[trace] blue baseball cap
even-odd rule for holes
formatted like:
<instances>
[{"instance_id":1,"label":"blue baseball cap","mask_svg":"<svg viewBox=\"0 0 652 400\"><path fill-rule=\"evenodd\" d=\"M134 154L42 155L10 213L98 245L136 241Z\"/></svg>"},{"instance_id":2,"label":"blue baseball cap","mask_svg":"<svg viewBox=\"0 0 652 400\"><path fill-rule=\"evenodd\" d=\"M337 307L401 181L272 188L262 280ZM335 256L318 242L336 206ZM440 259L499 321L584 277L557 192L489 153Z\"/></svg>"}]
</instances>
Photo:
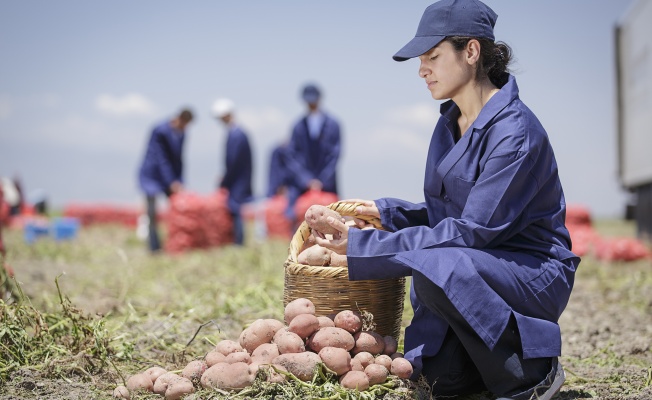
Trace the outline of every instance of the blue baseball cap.
<instances>
[{"instance_id":1,"label":"blue baseball cap","mask_svg":"<svg viewBox=\"0 0 652 400\"><path fill-rule=\"evenodd\" d=\"M316 85L312 84L305 85L302 91L302 96L303 100L310 104L312 104L316 103L319 99L321 94L320 91Z\"/></svg>"},{"instance_id":2,"label":"blue baseball cap","mask_svg":"<svg viewBox=\"0 0 652 400\"><path fill-rule=\"evenodd\" d=\"M451 36L460 36L491 39L495 41L493 29L498 15L485 4L477 0L441 0L427 7L420 21L415 37L396 53L392 58L396 61L401 61L420 56L436 46L445 38Z\"/></svg>"}]
</instances>

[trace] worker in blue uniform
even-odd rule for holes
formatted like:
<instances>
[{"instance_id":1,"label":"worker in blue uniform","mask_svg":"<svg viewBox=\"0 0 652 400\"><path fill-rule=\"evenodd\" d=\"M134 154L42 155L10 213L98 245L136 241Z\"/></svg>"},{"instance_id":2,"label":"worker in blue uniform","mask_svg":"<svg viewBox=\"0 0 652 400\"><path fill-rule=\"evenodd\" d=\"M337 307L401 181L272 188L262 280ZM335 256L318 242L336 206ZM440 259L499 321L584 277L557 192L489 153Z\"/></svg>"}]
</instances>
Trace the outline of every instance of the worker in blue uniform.
<instances>
[{"instance_id":1,"label":"worker in blue uniform","mask_svg":"<svg viewBox=\"0 0 652 400\"><path fill-rule=\"evenodd\" d=\"M139 186L146 196L147 210L149 223L148 232L148 242L150 251L155 252L161 249L161 242L158 234L156 208L156 197L161 194L169 196L183 189L183 162L182 155L186 128L193 118L192 112L184 108L179 114L170 120L165 121L155 126L149 138L144 158L139 171Z\"/></svg>"},{"instance_id":2,"label":"worker in blue uniform","mask_svg":"<svg viewBox=\"0 0 652 400\"><path fill-rule=\"evenodd\" d=\"M493 29L497 16L489 7L477 0L443 0L428 6L423 15L414 38L394 55L396 62L419 57L419 73L435 100L451 99L440 105L441 116L433 133L427 158L424 188L424 202L417 204L389 197L365 202L356 210L359 214L379 217L385 230L348 229L344 224L331 218L331 224L340 231L332 240L318 234L317 243L347 256L350 280L381 279L412 275L411 301L415 314L405 333L405 356L414 366L414 378L424 375L437 395L460 395L488 390L501 398L524 399L550 399L558 392L566 377L557 357L561 354L561 335L558 320L569 299L579 258L571 252L571 241L565 225L565 202L554 154L546 132L531 110L520 99L516 81L507 68L511 55L510 47L494 39Z\"/></svg>"},{"instance_id":3,"label":"worker in blue uniform","mask_svg":"<svg viewBox=\"0 0 652 400\"><path fill-rule=\"evenodd\" d=\"M321 92L315 84L307 84L302 88L301 96L306 104L308 110L307 114L299 119L294 126L285 155L288 181L288 216L295 221L296 217L293 212L294 205L299 196L310 189L323 191L337 194L337 168L341 150L340 124L334 117L320 108Z\"/></svg>"},{"instance_id":4,"label":"worker in blue uniform","mask_svg":"<svg viewBox=\"0 0 652 400\"><path fill-rule=\"evenodd\" d=\"M252 201L253 197L252 190L252 181L253 165L251 148L246 132L235 122L234 113L234 104L230 99L220 98L215 101L212 108L213 116L223 122L227 129L227 137L225 151L225 169L218 187L228 189L228 206L233 219L233 228L234 244L239 245L244 245L244 222L242 218L241 210L242 204Z\"/></svg>"},{"instance_id":5,"label":"worker in blue uniform","mask_svg":"<svg viewBox=\"0 0 652 400\"><path fill-rule=\"evenodd\" d=\"M285 195L287 190L288 177L286 165L286 159L287 143L281 143L274 148L271 154L269 164L267 197L271 198L277 195Z\"/></svg>"}]
</instances>

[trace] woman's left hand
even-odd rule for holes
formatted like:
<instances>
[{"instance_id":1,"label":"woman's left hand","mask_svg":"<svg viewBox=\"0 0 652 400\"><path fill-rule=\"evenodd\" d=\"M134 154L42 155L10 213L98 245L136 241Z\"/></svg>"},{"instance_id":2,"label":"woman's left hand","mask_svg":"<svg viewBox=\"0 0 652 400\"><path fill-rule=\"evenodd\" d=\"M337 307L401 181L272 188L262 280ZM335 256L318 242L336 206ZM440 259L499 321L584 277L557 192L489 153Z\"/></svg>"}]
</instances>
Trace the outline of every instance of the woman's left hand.
<instances>
[{"instance_id":1,"label":"woman's left hand","mask_svg":"<svg viewBox=\"0 0 652 400\"><path fill-rule=\"evenodd\" d=\"M341 255L346 255L347 251L348 237L348 232L349 226L345 225L343 222L332 217L328 217L326 221L329 225L336 229L339 233L334 234L332 239L329 240L323 233L317 231L313 231L316 243L321 246L329 249Z\"/></svg>"}]
</instances>

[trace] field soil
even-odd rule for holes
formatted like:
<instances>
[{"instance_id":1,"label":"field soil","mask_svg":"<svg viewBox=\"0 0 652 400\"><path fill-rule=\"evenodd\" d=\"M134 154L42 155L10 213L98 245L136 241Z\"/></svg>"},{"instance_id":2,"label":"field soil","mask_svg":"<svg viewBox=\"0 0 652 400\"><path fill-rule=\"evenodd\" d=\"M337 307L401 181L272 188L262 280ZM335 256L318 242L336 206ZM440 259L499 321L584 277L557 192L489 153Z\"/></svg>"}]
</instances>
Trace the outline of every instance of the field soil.
<instances>
[{"instance_id":1,"label":"field soil","mask_svg":"<svg viewBox=\"0 0 652 400\"><path fill-rule=\"evenodd\" d=\"M278 318L282 317L283 263L287 253L287 243L282 241L259 242L249 237L246 246L199 251L176 256L164 255L150 256L131 230L120 227L96 227L83 229L78 238L62 244L45 238L30 246L24 243L20 231L5 231L5 237L9 250L8 261L14 267L18 281L36 309L54 313L60 308L55 278L59 281L62 293L77 307L96 318L104 318L113 344L119 348L122 358L116 356L112 364L91 375L83 366L59 377L43 365L25 366L14 371L0 389L0 399L110 399L114 388L131 374L157 363L170 369L181 368L190 360L205 353L216 341L226 338L235 339L244 326L257 318ZM589 255L584 257L577 274L573 294L560 322L563 344L561 361L565 368L567 380L561 391L560 399L618 399L641 400L652 399L652 264L649 260L633 262L602 262ZM633 235L633 226L621 221L604 221L595 224L603 235ZM408 324L411 311L407 305L403 321L404 326ZM493 399L487 395L478 395L472 399ZM161 398L153 395L136 398ZM196 395L188 398L206 398Z\"/></svg>"}]
</instances>

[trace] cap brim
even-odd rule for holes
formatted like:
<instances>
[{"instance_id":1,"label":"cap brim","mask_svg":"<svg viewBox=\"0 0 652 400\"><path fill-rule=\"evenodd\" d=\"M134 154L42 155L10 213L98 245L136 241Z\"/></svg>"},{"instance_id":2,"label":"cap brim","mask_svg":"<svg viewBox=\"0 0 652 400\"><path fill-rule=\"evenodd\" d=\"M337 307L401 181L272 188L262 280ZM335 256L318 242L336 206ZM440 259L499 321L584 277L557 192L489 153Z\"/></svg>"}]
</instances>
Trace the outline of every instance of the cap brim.
<instances>
[{"instance_id":1,"label":"cap brim","mask_svg":"<svg viewBox=\"0 0 652 400\"><path fill-rule=\"evenodd\" d=\"M392 58L396 61L404 61L422 55L440 43L446 36L419 36L415 37L396 53Z\"/></svg>"}]
</instances>

